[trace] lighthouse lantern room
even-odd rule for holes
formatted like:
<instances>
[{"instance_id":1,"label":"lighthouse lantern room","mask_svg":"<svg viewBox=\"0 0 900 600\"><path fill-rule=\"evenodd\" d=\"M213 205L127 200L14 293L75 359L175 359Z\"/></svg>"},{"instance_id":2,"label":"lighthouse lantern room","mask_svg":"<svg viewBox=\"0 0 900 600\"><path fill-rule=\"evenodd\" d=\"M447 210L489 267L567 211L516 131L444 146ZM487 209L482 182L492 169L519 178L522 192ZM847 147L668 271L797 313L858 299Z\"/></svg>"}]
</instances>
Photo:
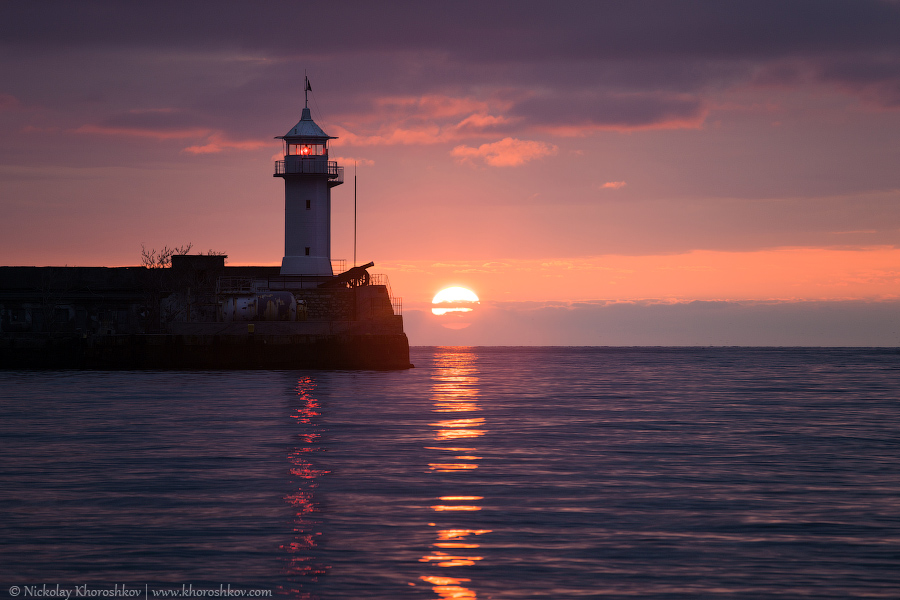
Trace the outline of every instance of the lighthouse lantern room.
<instances>
[{"instance_id":1,"label":"lighthouse lantern room","mask_svg":"<svg viewBox=\"0 0 900 600\"><path fill-rule=\"evenodd\" d=\"M283 140L284 159L276 161L274 177L283 177L285 184L285 250L280 273L284 275L295 275L333 277L331 262L331 188L343 182L343 167L339 167L336 162L328 160L328 140L336 138L327 135L312 119L308 103L308 92L312 90L307 78L305 87L306 101L300 121L284 135L275 137Z\"/></svg>"}]
</instances>

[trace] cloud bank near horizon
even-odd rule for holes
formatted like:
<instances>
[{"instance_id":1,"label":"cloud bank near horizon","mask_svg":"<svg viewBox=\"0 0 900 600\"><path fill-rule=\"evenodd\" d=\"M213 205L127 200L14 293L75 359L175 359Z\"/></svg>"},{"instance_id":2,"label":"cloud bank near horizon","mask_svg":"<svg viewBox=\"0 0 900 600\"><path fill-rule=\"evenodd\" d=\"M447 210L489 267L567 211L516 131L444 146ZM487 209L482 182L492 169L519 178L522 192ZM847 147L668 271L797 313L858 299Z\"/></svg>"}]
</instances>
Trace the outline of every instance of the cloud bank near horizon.
<instances>
[{"instance_id":1,"label":"cloud bank near horizon","mask_svg":"<svg viewBox=\"0 0 900 600\"><path fill-rule=\"evenodd\" d=\"M666 303L637 302L617 303L507 303L484 306L480 314L472 314L470 326L462 329L449 329L442 326L440 319L424 311L405 311L404 318L406 332L412 346L519 346L543 345L558 346L746 346L769 347L834 346L891 347L900 346L900 300L876 302L844 301L818 302L713 302L701 301Z\"/></svg>"}]
</instances>

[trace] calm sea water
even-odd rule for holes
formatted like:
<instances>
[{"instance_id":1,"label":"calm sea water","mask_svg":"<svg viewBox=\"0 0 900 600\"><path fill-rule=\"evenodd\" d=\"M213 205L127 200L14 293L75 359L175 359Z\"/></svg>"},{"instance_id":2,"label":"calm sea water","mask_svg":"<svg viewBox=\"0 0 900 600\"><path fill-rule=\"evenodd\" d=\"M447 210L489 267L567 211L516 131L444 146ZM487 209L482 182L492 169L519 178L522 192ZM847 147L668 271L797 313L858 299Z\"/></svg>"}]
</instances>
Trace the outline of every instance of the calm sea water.
<instances>
[{"instance_id":1,"label":"calm sea water","mask_svg":"<svg viewBox=\"0 0 900 600\"><path fill-rule=\"evenodd\" d=\"M131 586L140 590L231 587L270 589L275 596L310 598L898 598L900 585L900 352L881 349L413 348L414 370L396 372L241 371L231 372L0 372L0 594L10 597L14 585L22 598L27 586Z\"/></svg>"}]
</instances>

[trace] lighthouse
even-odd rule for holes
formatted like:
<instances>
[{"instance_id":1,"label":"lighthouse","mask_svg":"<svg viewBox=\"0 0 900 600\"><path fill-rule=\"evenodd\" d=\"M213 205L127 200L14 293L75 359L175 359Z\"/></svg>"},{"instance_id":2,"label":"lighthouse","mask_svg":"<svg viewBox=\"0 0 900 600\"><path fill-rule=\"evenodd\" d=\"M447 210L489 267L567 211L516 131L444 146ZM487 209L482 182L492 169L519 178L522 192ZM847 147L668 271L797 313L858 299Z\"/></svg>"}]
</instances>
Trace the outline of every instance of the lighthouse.
<instances>
[{"instance_id":1,"label":"lighthouse","mask_svg":"<svg viewBox=\"0 0 900 600\"><path fill-rule=\"evenodd\" d=\"M308 103L308 93L312 89L307 77L305 88L305 104L300 121L284 135L275 137L283 140L284 159L276 161L274 177L283 177L285 185L285 250L280 273L284 275L295 275L329 277L333 276L331 261L331 188L343 182L343 168L328 159L328 140L336 138L327 135L312 119Z\"/></svg>"}]
</instances>

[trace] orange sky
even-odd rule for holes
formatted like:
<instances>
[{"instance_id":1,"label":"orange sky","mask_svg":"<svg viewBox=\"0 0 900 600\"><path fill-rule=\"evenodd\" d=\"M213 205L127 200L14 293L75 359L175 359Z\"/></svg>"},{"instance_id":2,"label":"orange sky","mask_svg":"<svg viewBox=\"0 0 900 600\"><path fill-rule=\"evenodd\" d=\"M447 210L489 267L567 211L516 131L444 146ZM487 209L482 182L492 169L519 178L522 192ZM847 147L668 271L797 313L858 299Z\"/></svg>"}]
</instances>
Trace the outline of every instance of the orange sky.
<instances>
[{"instance_id":1,"label":"orange sky","mask_svg":"<svg viewBox=\"0 0 900 600\"><path fill-rule=\"evenodd\" d=\"M436 291L451 284L470 288L486 301L544 302L565 299L569 301L622 301L645 300L679 301L702 300L894 300L900 293L900 250L888 246L854 249L785 248L747 252L695 251L691 253L655 256L608 256L552 259L442 262L424 261L382 262L374 270L388 274L393 285L407 300L407 306L425 306Z\"/></svg>"}]
</instances>

